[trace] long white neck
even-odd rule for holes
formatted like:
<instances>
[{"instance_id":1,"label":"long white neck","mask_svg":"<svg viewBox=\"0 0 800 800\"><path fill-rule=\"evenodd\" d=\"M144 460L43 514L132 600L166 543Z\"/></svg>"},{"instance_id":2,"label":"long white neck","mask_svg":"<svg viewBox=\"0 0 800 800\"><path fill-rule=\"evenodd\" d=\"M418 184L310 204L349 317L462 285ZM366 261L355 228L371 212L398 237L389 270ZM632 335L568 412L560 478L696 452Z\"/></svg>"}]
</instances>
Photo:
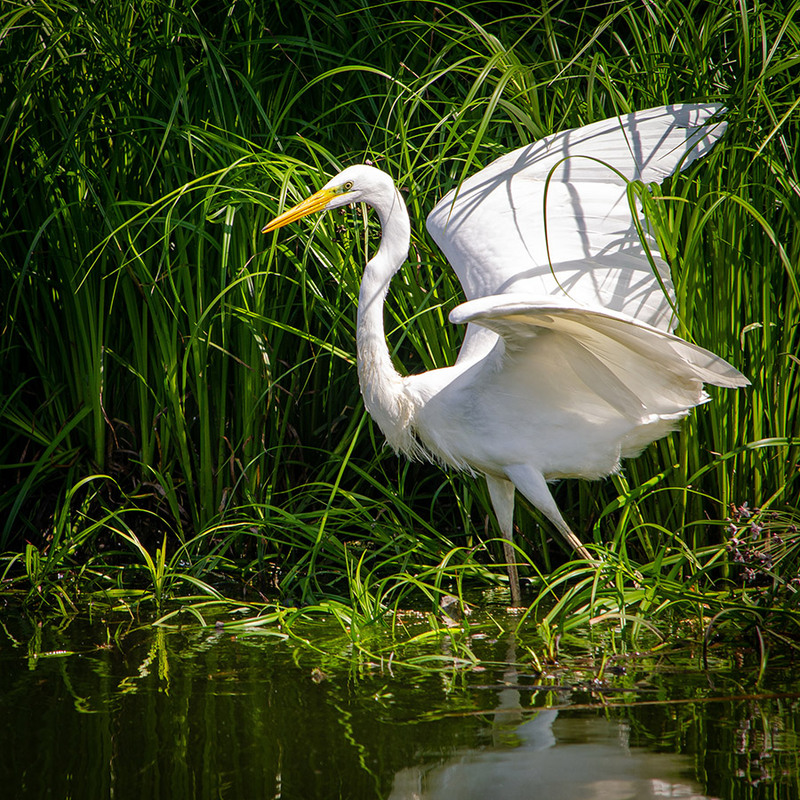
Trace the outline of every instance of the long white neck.
<instances>
[{"instance_id":1,"label":"long white neck","mask_svg":"<svg viewBox=\"0 0 800 800\"><path fill-rule=\"evenodd\" d=\"M360 286L357 325L357 355L359 382L366 409L377 423L393 448L414 456L417 446L410 427L413 415L413 406L403 391L403 379L393 366L385 337L383 307L391 279L406 259L410 242L410 224L405 204L392 183L369 198L369 203L378 213L382 228L381 244L375 256L367 263Z\"/></svg>"}]
</instances>

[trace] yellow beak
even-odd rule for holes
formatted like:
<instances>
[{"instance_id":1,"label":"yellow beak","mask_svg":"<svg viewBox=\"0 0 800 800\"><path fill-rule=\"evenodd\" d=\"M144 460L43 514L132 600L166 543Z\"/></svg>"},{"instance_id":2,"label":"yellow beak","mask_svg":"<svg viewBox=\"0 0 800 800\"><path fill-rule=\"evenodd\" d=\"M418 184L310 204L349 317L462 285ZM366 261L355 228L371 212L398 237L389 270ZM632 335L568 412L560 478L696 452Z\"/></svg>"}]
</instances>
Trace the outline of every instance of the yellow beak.
<instances>
[{"instance_id":1,"label":"yellow beak","mask_svg":"<svg viewBox=\"0 0 800 800\"><path fill-rule=\"evenodd\" d=\"M275 218L262 228L262 233L268 233L295 221L310 214L323 210L327 205L337 195L334 189L322 189L304 200Z\"/></svg>"}]
</instances>

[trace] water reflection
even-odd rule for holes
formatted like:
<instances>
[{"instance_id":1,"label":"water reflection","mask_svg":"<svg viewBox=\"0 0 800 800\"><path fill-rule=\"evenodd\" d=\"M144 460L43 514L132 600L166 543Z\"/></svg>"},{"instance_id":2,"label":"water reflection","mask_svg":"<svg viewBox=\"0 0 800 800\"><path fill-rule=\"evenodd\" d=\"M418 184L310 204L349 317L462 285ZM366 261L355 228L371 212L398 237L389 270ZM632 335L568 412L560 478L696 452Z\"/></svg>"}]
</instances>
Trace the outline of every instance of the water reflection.
<instances>
[{"instance_id":1,"label":"water reflection","mask_svg":"<svg viewBox=\"0 0 800 800\"><path fill-rule=\"evenodd\" d=\"M408 768L397 772L389 800L471 800L547 798L553 800L650 800L667 797L706 800L698 785L690 779L692 763L688 758L631 747L628 724L591 714L563 714L551 709L542 709L524 722L523 698L520 690L516 641L513 635L506 640L505 659L508 665L503 673L496 711L493 715L491 745L478 749L463 749L442 763Z\"/></svg>"},{"instance_id":2,"label":"water reflection","mask_svg":"<svg viewBox=\"0 0 800 800\"><path fill-rule=\"evenodd\" d=\"M648 667L625 674L606 708L586 711L568 707L571 702L598 703L597 695L535 689L537 676L518 674L515 641L484 641L481 656L500 664L496 670L421 673L320 654L286 640L275 631L231 632L192 628L169 632L144 626L119 632L77 621L58 627L40 626L9 614L0 618L0 752L0 797L27 798L237 799L324 800L523 798L585 800L706 796L737 800L797 799L800 705L792 672L770 674L773 694L746 695L741 677L718 671L713 688L704 672ZM324 640L327 653L336 649L331 631L314 630L315 642Z\"/></svg>"},{"instance_id":3,"label":"water reflection","mask_svg":"<svg viewBox=\"0 0 800 800\"><path fill-rule=\"evenodd\" d=\"M389 800L473 800L495 798L506 800L545 798L550 800L651 800L658 798L684 798L688 800L704 800L699 787L688 776L692 764L688 758L629 747L627 726L594 716L566 717L553 710L542 710L535 717L516 728L517 747L492 747L481 750L465 750L441 764L427 767L413 767L398 771Z\"/></svg>"}]
</instances>

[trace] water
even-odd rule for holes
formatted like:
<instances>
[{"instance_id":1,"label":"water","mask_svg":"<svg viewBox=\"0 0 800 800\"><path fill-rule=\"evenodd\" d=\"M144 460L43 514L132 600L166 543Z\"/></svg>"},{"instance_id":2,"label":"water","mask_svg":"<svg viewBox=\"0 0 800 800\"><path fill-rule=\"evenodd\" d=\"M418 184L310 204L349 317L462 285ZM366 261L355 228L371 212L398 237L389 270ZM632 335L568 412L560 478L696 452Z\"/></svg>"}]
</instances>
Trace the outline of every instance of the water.
<instances>
[{"instance_id":1,"label":"water","mask_svg":"<svg viewBox=\"0 0 800 800\"><path fill-rule=\"evenodd\" d=\"M766 683L755 690L753 673L717 668L705 673L683 662L635 662L591 688L591 672L530 671L511 636L473 643L499 662L496 668L419 673L394 666L320 654L271 632L232 633L210 628L170 632L128 622L112 626L75 621L40 626L16 615L7 615L0 630L0 753L0 798L244 798L432 800L436 798L547 798L551 800L624 800L652 798L798 798L800 690L791 667L768 670ZM437 645L446 656L447 643Z\"/></svg>"}]
</instances>

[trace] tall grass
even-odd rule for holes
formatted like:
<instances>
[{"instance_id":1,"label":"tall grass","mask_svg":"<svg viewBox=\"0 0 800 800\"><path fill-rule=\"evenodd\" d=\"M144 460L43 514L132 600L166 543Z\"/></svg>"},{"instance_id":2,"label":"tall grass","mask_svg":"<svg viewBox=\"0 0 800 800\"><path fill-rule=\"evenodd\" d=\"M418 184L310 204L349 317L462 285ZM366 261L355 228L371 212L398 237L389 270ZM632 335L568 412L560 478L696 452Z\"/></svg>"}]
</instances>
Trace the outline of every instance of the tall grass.
<instances>
[{"instance_id":1,"label":"tall grass","mask_svg":"<svg viewBox=\"0 0 800 800\"><path fill-rule=\"evenodd\" d=\"M395 460L363 412L355 377L354 313L360 273L378 229L363 208L323 218L275 238L257 233L266 220L347 164L371 160L394 175L415 220L411 258L393 282L386 312L391 347L400 370L415 371L452 363L461 333L447 323L447 311L461 300L457 281L423 229L424 216L445 191L501 153L552 132L637 108L682 101L721 101L728 109L729 131L709 156L652 195L647 212L677 282L682 335L728 358L754 381L747 391L717 391L680 431L628 464L625 475L602 483L564 482L557 499L580 535L646 559L724 543L730 510L743 504L785 514L798 507L800 320L797 151L800 32L796 3L744 5L700 2L479 4L392 3L240 2L225 7L189 2L10 2L0 12L3 161L0 188L2 335L0 481L1 551L36 550L38 568L125 560L169 564L191 579L244 573L260 591L290 597L349 596L355 551L364 568L412 576L443 563L487 581L496 555L486 489L471 479ZM546 572L563 559L535 513L518 512L522 546ZM685 558L672 577L689 580L696 568Z\"/></svg>"}]
</instances>

